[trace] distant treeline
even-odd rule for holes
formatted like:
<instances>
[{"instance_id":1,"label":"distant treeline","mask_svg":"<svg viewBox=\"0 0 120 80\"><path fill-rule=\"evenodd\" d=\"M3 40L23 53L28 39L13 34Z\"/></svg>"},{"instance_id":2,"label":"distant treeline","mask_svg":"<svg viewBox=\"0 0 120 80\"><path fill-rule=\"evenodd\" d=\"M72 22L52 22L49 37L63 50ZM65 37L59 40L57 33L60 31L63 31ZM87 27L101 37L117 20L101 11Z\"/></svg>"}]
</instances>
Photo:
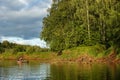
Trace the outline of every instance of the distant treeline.
<instances>
[{"instance_id":1,"label":"distant treeline","mask_svg":"<svg viewBox=\"0 0 120 80\"><path fill-rule=\"evenodd\" d=\"M49 50L46 48L42 48L38 46L36 46L24 45L13 43L11 43L7 41L2 41L4 42L0 43L0 54L4 53L8 53L17 54L18 52L22 52L28 54L37 53L41 52L45 52Z\"/></svg>"},{"instance_id":2,"label":"distant treeline","mask_svg":"<svg viewBox=\"0 0 120 80\"><path fill-rule=\"evenodd\" d=\"M52 0L53 2L51 6L52 7L48 9L48 13L49 13L43 20L43 29L41 33L41 38L47 42L47 43L50 47L50 49L55 51L60 50L67 49L84 45L85 46L93 46L99 44L105 45L107 49L113 46L116 48L120 48L120 0Z\"/></svg>"}]
</instances>

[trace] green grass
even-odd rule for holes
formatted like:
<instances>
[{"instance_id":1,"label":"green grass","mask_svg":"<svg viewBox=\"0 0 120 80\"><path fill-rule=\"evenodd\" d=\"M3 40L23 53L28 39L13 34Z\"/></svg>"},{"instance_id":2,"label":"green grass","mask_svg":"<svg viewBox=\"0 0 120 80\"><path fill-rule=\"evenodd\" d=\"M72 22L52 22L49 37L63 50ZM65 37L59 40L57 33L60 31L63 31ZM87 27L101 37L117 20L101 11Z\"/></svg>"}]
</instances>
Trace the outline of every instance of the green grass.
<instances>
[{"instance_id":1,"label":"green grass","mask_svg":"<svg viewBox=\"0 0 120 80\"><path fill-rule=\"evenodd\" d=\"M52 52L38 52L30 54L26 54L25 52L18 52L17 54L7 53L8 52L0 54L0 59L18 59L18 57L22 56L27 59L51 59L56 55Z\"/></svg>"},{"instance_id":2,"label":"green grass","mask_svg":"<svg viewBox=\"0 0 120 80\"><path fill-rule=\"evenodd\" d=\"M99 58L104 57L108 55L112 52L114 48L112 47L110 47L110 48L106 50L104 45L100 45L98 44L94 46L84 46L76 47L69 49L63 50L63 54L61 56L57 56L57 53L53 52L48 51L50 52L36 52L29 54L28 54L25 52L19 52L16 54L8 53L8 52L1 54L0 55L0 59L16 59L21 56L23 56L27 59L42 59L53 60L51 59L55 60L60 59L68 60L72 59L72 60L77 58L81 56L82 55L86 55L86 54L93 57ZM120 58L120 52L117 56L117 58Z\"/></svg>"},{"instance_id":3,"label":"green grass","mask_svg":"<svg viewBox=\"0 0 120 80\"><path fill-rule=\"evenodd\" d=\"M103 57L104 56L105 46L103 45L96 45L94 46L85 46L77 47L69 49L63 51L63 55L61 55L61 58L66 59L76 58L80 56L81 55L85 55L85 54L95 57Z\"/></svg>"}]
</instances>

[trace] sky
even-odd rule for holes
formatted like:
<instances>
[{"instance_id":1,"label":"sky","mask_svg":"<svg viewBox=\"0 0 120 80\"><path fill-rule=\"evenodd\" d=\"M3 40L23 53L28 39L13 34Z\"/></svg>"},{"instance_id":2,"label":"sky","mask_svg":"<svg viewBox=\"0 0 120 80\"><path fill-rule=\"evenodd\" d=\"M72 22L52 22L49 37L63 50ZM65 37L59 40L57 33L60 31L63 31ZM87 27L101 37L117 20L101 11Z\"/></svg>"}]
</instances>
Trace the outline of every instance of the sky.
<instances>
[{"instance_id":1,"label":"sky","mask_svg":"<svg viewBox=\"0 0 120 80\"><path fill-rule=\"evenodd\" d=\"M50 8L52 1L53 0L0 0L0 42L5 41L3 40L7 40L7 41L20 44L35 45L42 47L46 47L46 45L45 41L41 40L40 37L40 32L42 29L42 20L48 13L47 14L47 9Z\"/></svg>"}]
</instances>

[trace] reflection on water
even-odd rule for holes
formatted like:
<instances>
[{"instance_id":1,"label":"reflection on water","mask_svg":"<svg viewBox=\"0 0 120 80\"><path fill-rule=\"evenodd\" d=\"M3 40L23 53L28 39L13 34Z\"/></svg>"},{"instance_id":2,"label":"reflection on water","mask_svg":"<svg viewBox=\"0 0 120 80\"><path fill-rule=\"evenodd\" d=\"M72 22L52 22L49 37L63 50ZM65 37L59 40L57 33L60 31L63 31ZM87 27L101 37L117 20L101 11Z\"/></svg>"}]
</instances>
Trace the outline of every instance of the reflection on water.
<instances>
[{"instance_id":1,"label":"reflection on water","mask_svg":"<svg viewBox=\"0 0 120 80\"><path fill-rule=\"evenodd\" d=\"M115 65L111 64L113 65L98 64L89 65L73 64L66 64L62 65L58 64L60 65L51 65L51 74L52 80L119 80L120 78L120 67L119 65Z\"/></svg>"},{"instance_id":2,"label":"reflection on water","mask_svg":"<svg viewBox=\"0 0 120 80\"><path fill-rule=\"evenodd\" d=\"M97 64L89 65L73 64L54 64L44 63L32 62L28 64L25 63L20 66L15 62L13 61L1 61L0 64L0 80L119 80L120 78L120 65L115 65L111 64L113 65Z\"/></svg>"},{"instance_id":3,"label":"reflection on water","mask_svg":"<svg viewBox=\"0 0 120 80\"><path fill-rule=\"evenodd\" d=\"M24 63L24 64L21 65L23 66L16 65L18 64L14 65L13 63L13 66L7 66L9 65L2 67L1 65L0 70L0 80L47 80L48 77L49 79L49 75L50 65L48 64L43 63L39 64L41 63L37 64L28 64Z\"/></svg>"}]
</instances>

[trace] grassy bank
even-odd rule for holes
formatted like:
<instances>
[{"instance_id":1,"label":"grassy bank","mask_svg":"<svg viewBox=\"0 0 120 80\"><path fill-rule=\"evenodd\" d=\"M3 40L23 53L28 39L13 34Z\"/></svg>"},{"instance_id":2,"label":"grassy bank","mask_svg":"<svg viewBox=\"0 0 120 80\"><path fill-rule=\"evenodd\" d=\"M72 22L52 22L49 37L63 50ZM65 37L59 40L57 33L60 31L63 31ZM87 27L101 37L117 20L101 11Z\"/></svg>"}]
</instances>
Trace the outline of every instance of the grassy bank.
<instances>
[{"instance_id":1,"label":"grassy bank","mask_svg":"<svg viewBox=\"0 0 120 80\"><path fill-rule=\"evenodd\" d=\"M117 53L117 55L114 51L114 48L112 47L106 50L104 45L97 45L93 46L85 46L77 47L69 49L64 50L62 51L62 55L59 55L58 57L57 52L53 52L47 51L49 52L40 52L28 54L24 52L18 52L17 54L7 53L0 54L0 59L4 59L3 60L5 59L14 60L21 56L25 57L24 58L24 59L31 60L48 60L53 62L60 61L70 61L79 62L83 61L88 62L99 61L103 62L108 61L115 61L120 59L120 53Z\"/></svg>"},{"instance_id":2,"label":"grassy bank","mask_svg":"<svg viewBox=\"0 0 120 80\"><path fill-rule=\"evenodd\" d=\"M86 63L96 62L111 63L111 62L114 63L115 62L120 63L120 55L119 48L116 52L114 48L115 47L111 47L108 49L106 49L104 45L97 45L93 46L85 46L77 47L66 50L63 51L63 53L59 58L63 60L70 61L78 62L83 63L81 62Z\"/></svg>"},{"instance_id":3,"label":"grassy bank","mask_svg":"<svg viewBox=\"0 0 120 80\"><path fill-rule=\"evenodd\" d=\"M53 53L49 52L41 52L37 53L27 54L24 52L18 52L17 54L7 53L0 54L0 59L3 60L17 60L18 58L22 56L24 59L31 60L49 60L53 58L54 57L54 53L52 52Z\"/></svg>"}]
</instances>

